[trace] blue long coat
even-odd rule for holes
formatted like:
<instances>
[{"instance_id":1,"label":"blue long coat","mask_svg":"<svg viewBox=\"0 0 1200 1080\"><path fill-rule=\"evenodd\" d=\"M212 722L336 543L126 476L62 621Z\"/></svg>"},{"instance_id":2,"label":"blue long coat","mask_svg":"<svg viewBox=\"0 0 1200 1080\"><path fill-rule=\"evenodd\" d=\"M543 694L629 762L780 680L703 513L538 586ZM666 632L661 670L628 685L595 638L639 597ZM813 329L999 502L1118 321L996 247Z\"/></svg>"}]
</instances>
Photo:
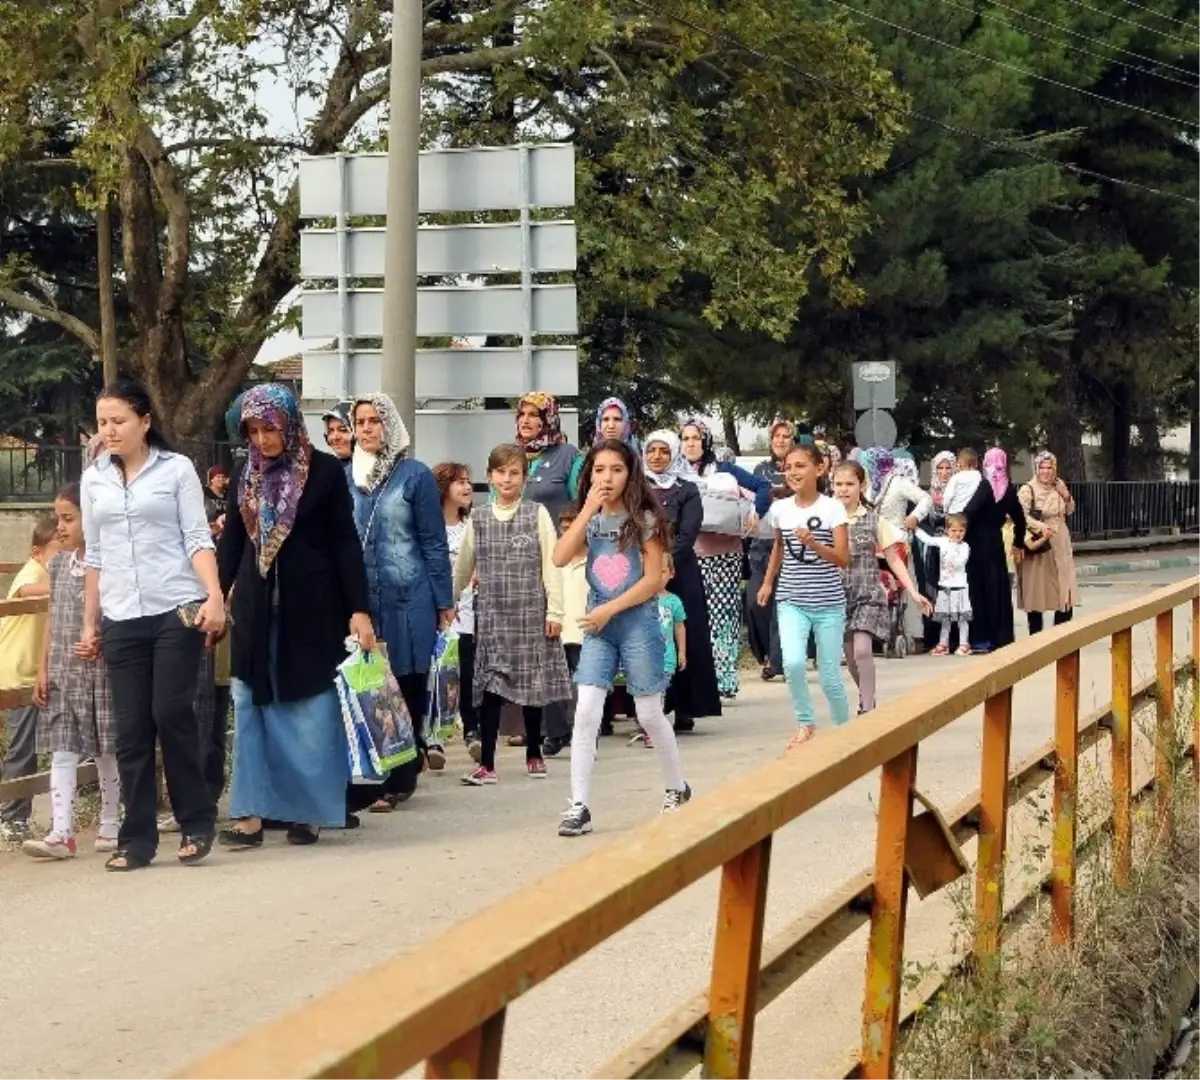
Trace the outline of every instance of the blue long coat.
<instances>
[{"instance_id":1,"label":"blue long coat","mask_svg":"<svg viewBox=\"0 0 1200 1080\"><path fill-rule=\"evenodd\" d=\"M398 676L429 672L437 634L438 610L453 608L451 566L440 499L432 471L423 463L406 457L396 464L386 482L373 493L365 493L352 484L356 525L363 544L371 616L380 637L385 641L392 670Z\"/></svg>"}]
</instances>

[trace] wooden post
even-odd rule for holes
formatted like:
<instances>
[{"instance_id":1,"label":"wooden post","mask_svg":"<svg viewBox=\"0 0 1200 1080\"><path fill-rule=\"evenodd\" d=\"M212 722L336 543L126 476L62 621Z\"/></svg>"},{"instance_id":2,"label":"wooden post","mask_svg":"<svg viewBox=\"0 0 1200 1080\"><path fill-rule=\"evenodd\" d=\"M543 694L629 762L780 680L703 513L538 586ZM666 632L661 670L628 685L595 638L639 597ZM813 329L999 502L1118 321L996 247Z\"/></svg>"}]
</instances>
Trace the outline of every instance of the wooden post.
<instances>
[{"instance_id":1,"label":"wooden post","mask_svg":"<svg viewBox=\"0 0 1200 1080\"><path fill-rule=\"evenodd\" d=\"M1159 614L1156 619L1156 663L1157 681L1156 692L1157 716L1155 740L1156 780L1156 823L1160 838L1169 835L1172 827L1172 814L1176 732L1173 656L1173 621L1174 609Z\"/></svg>"},{"instance_id":2,"label":"wooden post","mask_svg":"<svg viewBox=\"0 0 1200 1080\"><path fill-rule=\"evenodd\" d=\"M498 1077L506 1010L502 1009L427 1060L425 1075L428 1080L494 1080Z\"/></svg>"},{"instance_id":3,"label":"wooden post","mask_svg":"<svg viewBox=\"0 0 1200 1080\"><path fill-rule=\"evenodd\" d=\"M1054 944L1070 944L1074 939L1074 894L1076 871L1078 752L1078 718L1080 654L1076 652L1058 660L1056 675L1056 702L1055 733L1056 755L1052 817L1051 939Z\"/></svg>"},{"instance_id":4,"label":"wooden post","mask_svg":"<svg viewBox=\"0 0 1200 1080\"><path fill-rule=\"evenodd\" d=\"M735 1079L749 1077L757 1003L771 844L768 836L723 866L709 998L708 1024L704 1050L702 1077Z\"/></svg>"},{"instance_id":5,"label":"wooden post","mask_svg":"<svg viewBox=\"0 0 1200 1080\"><path fill-rule=\"evenodd\" d=\"M893 1073L899 1020L907 887L904 861L917 769L917 747L913 746L885 763L882 768L876 847L874 886L867 954L863 1020L861 1076L866 1080L891 1077Z\"/></svg>"},{"instance_id":6,"label":"wooden post","mask_svg":"<svg viewBox=\"0 0 1200 1080\"><path fill-rule=\"evenodd\" d=\"M1003 918L1003 891L1011 720L1012 688L1001 691L986 700L984 709L981 766L981 789L976 898L975 957L982 967L993 962L999 950L1001 925Z\"/></svg>"},{"instance_id":7,"label":"wooden post","mask_svg":"<svg viewBox=\"0 0 1200 1080\"><path fill-rule=\"evenodd\" d=\"M1114 851L1114 878L1119 886L1128 886L1131 877L1132 851L1131 792L1132 786L1132 629L1124 629L1112 634L1112 707L1113 723L1111 735L1112 770L1112 812Z\"/></svg>"}]
</instances>

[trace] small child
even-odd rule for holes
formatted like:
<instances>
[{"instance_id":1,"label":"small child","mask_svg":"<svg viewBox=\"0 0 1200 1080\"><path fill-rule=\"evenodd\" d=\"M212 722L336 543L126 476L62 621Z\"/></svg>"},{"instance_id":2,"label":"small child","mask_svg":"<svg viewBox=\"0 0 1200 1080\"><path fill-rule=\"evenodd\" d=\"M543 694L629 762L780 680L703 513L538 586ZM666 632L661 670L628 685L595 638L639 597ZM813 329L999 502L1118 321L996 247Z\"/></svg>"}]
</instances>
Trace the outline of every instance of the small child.
<instances>
[{"instance_id":1,"label":"small child","mask_svg":"<svg viewBox=\"0 0 1200 1080\"><path fill-rule=\"evenodd\" d=\"M73 814L77 788L77 773L81 758L94 757L99 780L101 801L99 831L93 847L101 853L118 849L120 786L116 754L116 736L104 657L87 657L81 651L84 610L84 537L78 484L63 489L54 501L61 549L49 563L51 593L49 619L34 697L41 708L38 725L37 752L51 756L50 783L52 830L43 840L26 840L22 846L23 853L39 859L65 860L76 856Z\"/></svg>"},{"instance_id":2,"label":"small child","mask_svg":"<svg viewBox=\"0 0 1200 1080\"><path fill-rule=\"evenodd\" d=\"M14 689L35 686L47 620L45 612L6 616L0 624L0 689ZM7 746L0 768L0 780L16 780L37 772L36 736L39 710L35 703L8 710L5 720ZM7 595L8 600L28 600L48 596L50 589L47 565L57 550L57 520L46 516L36 524L32 537L30 557L13 579ZM24 841L30 834L31 799L16 799L0 804L0 843Z\"/></svg>"},{"instance_id":3,"label":"small child","mask_svg":"<svg viewBox=\"0 0 1200 1080\"><path fill-rule=\"evenodd\" d=\"M979 469L979 458L974 450L967 448L960 451L957 460L959 469L947 482L943 492L943 509L946 514L961 514L966 508L984 478Z\"/></svg>"},{"instance_id":4,"label":"small child","mask_svg":"<svg viewBox=\"0 0 1200 1080\"><path fill-rule=\"evenodd\" d=\"M663 714L669 714L673 709L673 699L679 694L679 682L684 675L687 664L685 614L682 602L677 596L669 592L667 587L674 575L673 557L669 552L664 552L662 586L657 596L659 622L665 649L664 670L670 682L663 699ZM638 725L638 730L630 740L630 746L640 743L646 747L653 748L652 736Z\"/></svg>"},{"instance_id":5,"label":"small child","mask_svg":"<svg viewBox=\"0 0 1200 1080\"><path fill-rule=\"evenodd\" d=\"M931 654L942 656L949 654L949 638L952 624L958 621L960 645L956 653L962 656L971 655L972 650L968 642L969 624L973 615L968 586L967 571L970 549L965 540L967 521L961 514L949 514L946 520L946 536L933 537L919 528L916 534L919 541L925 545L938 548L940 553L940 571L937 600L932 618L940 624L940 641Z\"/></svg>"},{"instance_id":6,"label":"small child","mask_svg":"<svg viewBox=\"0 0 1200 1080\"><path fill-rule=\"evenodd\" d=\"M458 635L459 655L459 711L462 722L464 741L473 760L479 762L482 746L479 735L479 720L474 702L475 622L474 606L476 587L474 580L470 580L459 594L455 619L451 629ZM432 469L440 496L452 569L459 558L474 499L474 490L468 465L455 462L442 462ZM445 748L430 746L430 766L439 769L445 766Z\"/></svg>"},{"instance_id":7,"label":"small child","mask_svg":"<svg viewBox=\"0 0 1200 1080\"><path fill-rule=\"evenodd\" d=\"M572 740L571 803L559 824L558 835L571 837L592 831L589 795L604 702L618 671L624 669L640 722L653 737L666 784L662 813L676 811L691 798L691 789L685 782L674 733L662 710L662 695L669 681L665 671L665 648L659 622L657 594L662 588L662 562L669 528L658 500L648 485L639 459L624 441L604 439L591 448L581 471L579 516L554 547L554 564L565 568L587 547L588 611L580 622L585 632L576 679L579 695Z\"/></svg>"},{"instance_id":8,"label":"small child","mask_svg":"<svg viewBox=\"0 0 1200 1080\"><path fill-rule=\"evenodd\" d=\"M541 740L543 706L571 699L571 685L565 655L559 640L563 622L562 577L553 558L558 533L545 507L522 499L527 467L525 449L515 444L496 447L488 457L488 480L496 497L489 505L476 508L467 523L454 570L454 591L459 596L475 575L477 586L475 601L476 635L473 699L480 711L481 751L479 767L462 778L464 785L477 786L496 784L495 750L499 733L501 709L506 701L522 706L525 728L526 771L529 777L539 780L547 775Z\"/></svg>"}]
</instances>

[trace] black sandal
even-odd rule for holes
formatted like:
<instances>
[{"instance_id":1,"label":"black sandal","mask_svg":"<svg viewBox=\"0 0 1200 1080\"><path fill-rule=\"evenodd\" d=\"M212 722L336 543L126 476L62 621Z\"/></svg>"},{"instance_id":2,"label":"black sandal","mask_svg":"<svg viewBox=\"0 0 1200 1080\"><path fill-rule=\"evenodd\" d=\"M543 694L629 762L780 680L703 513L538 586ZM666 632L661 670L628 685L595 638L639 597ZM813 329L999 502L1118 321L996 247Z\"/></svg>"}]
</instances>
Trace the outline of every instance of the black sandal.
<instances>
[{"instance_id":1,"label":"black sandal","mask_svg":"<svg viewBox=\"0 0 1200 1080\"><path fill-rule=\"evenodd\" d=\"M314 844L319 841L319 829L305 824L297 824L288 830L286 837L288 843L298 846L306 846Z\"/></svg>"},{"instance_id":2,"label":"black sandal","mask_svg":"<svg viewBox=\"0 0 1200 1080\"><path fill-rule=\"evenodd\" d=\"M105 869L110 872L129 872L145 868L151 865L151 860L129 850L122 849L113 853L105 862ZM118 865L118 860L123 860L123 865Z\"/></svg>"},{"instance_id":3,"label":"black sandal","mask_svg":"<svg viewBox=\"0 0 1200 1080\"><path fill-rule=\"evenodd\" d=\"M220 846L235 850L246 850L263 845L264 835L263 827L260 826L258 830L249 832L233 828L221 830L218 835L218 842Z\"/></svg>"},{"instance_id":4,"label":"black sandal","mask_svg":"<svg viewBox=\"0 0 1200 1080\"><path fill-rule=\"evenodd\" d=\"M207 835L194 835L184 834L181 838L178 857L181 864L192 865L198 863L209 855L213 846L214 838L211 834ZM195 849L191 854L184 854L184 849L189 847Z\"/></svg>"}]
</instances>

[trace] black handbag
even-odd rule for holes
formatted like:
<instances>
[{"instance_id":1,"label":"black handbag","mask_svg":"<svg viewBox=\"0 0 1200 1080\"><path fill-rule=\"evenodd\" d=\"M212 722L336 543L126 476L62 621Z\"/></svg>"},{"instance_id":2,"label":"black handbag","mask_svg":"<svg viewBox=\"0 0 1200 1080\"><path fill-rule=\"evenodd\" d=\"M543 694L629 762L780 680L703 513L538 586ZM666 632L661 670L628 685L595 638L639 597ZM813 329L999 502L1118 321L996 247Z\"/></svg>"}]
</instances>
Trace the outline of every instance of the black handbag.
<instances>
[{"instance_id":1,"label":"black handbag","mask_svg":"<svg viewBox=\"0 0 1200 1080\"><path fill-rule=\"evenodd\" d=\"M1049 550L1051 538L1049 534L1040 530L1031 530L1027 528L1024 537L1024 547L1026 556L1033 556L1042 554ZM1035 498L1032 488L1027 485L1030 495L1030 507L1026 516L1037 522L1044 522L1043 513L1035 506Z\"/></svg>"}]
</instances>

